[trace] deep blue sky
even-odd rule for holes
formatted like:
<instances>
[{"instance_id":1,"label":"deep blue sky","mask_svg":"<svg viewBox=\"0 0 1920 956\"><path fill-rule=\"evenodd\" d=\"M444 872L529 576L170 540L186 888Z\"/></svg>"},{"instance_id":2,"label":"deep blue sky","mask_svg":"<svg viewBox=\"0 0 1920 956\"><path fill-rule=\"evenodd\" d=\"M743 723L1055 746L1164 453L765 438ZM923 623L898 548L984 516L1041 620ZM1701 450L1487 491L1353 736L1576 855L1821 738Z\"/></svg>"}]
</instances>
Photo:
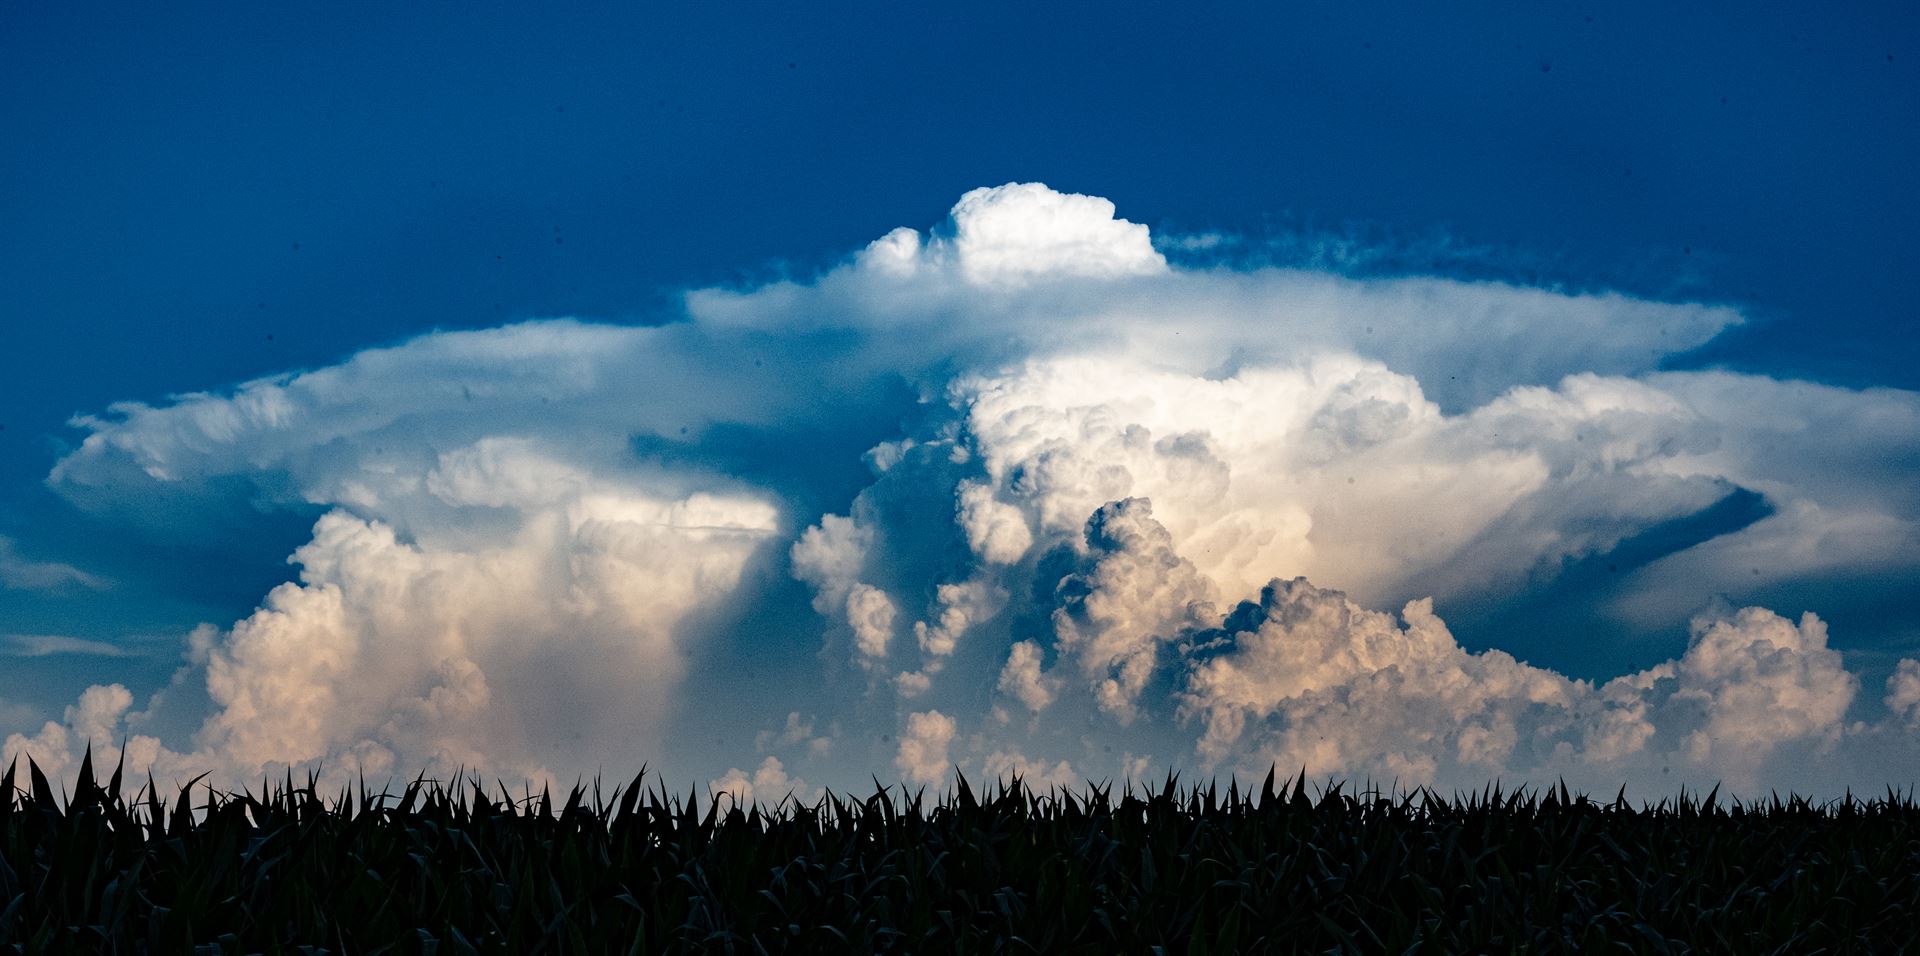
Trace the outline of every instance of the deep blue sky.
<instances>
[{"instance_id":1,"label":"deep blue sky","mask_svg":"<svg viewBox=\"0 0 1920 956\"><path fill-rule=\"evenodd\" d=\"M1920 14L1909 4L1471 4L1128 4L1062 4L679 4L554 7L447 5L280 8L10 4L0 8L0 527L28 555L95 568L123 585L82 602L0 592L0 633L61 633L104 639L235 618L288 573L280 559L305 537L310 515L276 519L237 537L161 547L81 518L40 483L73 440L69 416L337 359L420 332L556 314L648 321L683 287L813 269L899 224L931 224L964 189L1022 179L1111 198L1124 216L1164 232L1216 230L1267 237L1355 229L1406 251L1412 269L1441 241L1485 251L1437 264L1524 280L1734 303L1757 320L1694 360L1851 385L1920 386L1912 306L1919 294Z\"/></svg>"}]
</instances>

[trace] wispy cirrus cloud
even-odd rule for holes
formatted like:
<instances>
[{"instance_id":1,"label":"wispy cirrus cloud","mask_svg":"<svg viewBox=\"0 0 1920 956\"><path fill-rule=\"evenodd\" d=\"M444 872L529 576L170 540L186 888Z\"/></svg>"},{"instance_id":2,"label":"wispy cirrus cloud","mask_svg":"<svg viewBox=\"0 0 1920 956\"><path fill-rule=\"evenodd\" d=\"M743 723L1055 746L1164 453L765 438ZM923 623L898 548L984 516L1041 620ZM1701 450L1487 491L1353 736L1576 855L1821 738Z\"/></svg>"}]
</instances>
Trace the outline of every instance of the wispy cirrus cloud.
<instances>
[{"instance_id":1,"label":"wispy cirrus cloud","mask_svg":"<svg viewBox=\"0 0 1920 956\"><path fill-rule=\"evenodd\" d=\"M114 643L57 635L31 634L0 634L0 656L29 657L41 657L53 655L78 655L102 657L130 657L139 655L125 647Z\"/></svg>"},{"instance_id":2,"label":"wispy cirrus cloud","mask_svg":"<svg viewBox=\"0 0 1920 956\"><path fill-rule=\"evenodd\" d=\"M0 588L47 592L75 589L103 590L110 586L110 582L71 565L59 562L32 560L22 555L12 539L0 535Z\"/></svg>"}]
</instances>

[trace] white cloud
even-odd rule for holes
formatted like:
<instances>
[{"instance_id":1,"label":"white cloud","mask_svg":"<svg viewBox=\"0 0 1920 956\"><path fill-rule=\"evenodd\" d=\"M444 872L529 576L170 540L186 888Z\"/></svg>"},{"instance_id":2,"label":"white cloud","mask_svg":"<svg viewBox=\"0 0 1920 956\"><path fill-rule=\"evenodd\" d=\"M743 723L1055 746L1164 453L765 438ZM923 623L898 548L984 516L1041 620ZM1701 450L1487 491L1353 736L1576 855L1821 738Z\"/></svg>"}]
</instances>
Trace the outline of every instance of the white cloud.
<instances>
[{"instance_id":1,"label":"white cloud","mask_svg":"<svg viewBox=\"0 0 1920 956\"><path fill-rule=\"evenodd\" d=\"M1698 604L1703 581L1720 591L1821 579L1910 575L1920 554L1920 495L1909 472L1920 441L1920 394L1888 389L1855 390L1718 372L1650 375L1648 383L1692 408L1706 427L1680 466L1722 475L1728 480L1766 495L1775 512L1746 528L1661 559L1646 570L1616 604L1621 614L1636 621L1657 620Z\"/></svg>"},{"instance_id":2,"label":"white cloud","mask_svg":"<svg viewBox=\"0 0 1920 956\"><path fill-rule=\"evenodd\" d=\"M883 590L859 580L875 535L870 525L863 525L848 517L826 514L816 526L807 529L789 551L794 574L814 588L813 608L832 620L843 621L852 634L855 654L862 665L870 667L887 656L900 610Z\"/></svg>"},{"instance_id":3,"label":"white cloud","mask_svg":"<svg viewBox=\"0 0 1920 956\"><path fill-rule=\"evenodd\" d=\"M846 612L849 625L853 629L856 648L863 656L870 658L885 658L893 633L897 609L886 593L865 584L858 584L849 592Z\"/></svg>"},{"instance_id":4,"label":"white cloud","mask_svg":"<svg viewBox=\"0 0 1920 956\"><path fill-rule=\"evenodd\" d=\"M429 511L403 509L413 529L410 541L387 522L335 509L319 519L312 540L292 555L301 577L269 592L260 609L222 634L202 636L199 660L213 709L190 749L175 756L244 778L278 765L319 763L338 773L411 767L445 774L460 766L543 779L553 764L570 767L644 762L659 748L666 703L683 674L686 651L675 628L685 615L736 586L747 562L771 540L777 517L772 504L745 494L701 492L666 498L638 483L568 465L521 438L497 438L440 454L419 483L450 506L492 510L489 535L463 524L460 512L428 521Z\"/></svg>"},{"instance_id":5,"label":"white cloud","mask_svg":"<svg viewBox=\"0 0 1920 956\"><path fill-rule=\"evenodd\" d=\"M799 711L792 711L787 716L780 732L763 731L756 735L755 742L756 750L763 752L775 748L787 748L803 744L807 753L813 756L823 756L831 751L834 741L833 732L815 736L815 722L812 718L802 719Z\"/></svg>"},{"instance_id":6,"label":"white cloud","mask_svg":"<svg viewBox=\"0 0 1920 956\"><path fill-rule=\"evenodd\" d=\"M1797 625L1765 609L1747 608L1722 618L1703 617L1694 622L1687 652L1673 668L1678 687L1670 701L1695 703L1709 714L1707 724L1686 737L1685 745L1691 754L1704 755L1723 748L1735 751L1766 750L1783 741L1837 733L1860 682L1844 668L1839 654L1827 646L1827 626L1809 611Z\"/></svg>"},{"instance_id":7,"label":"white cloud","mask_svg":"<svg viewBox=\"0 0 1920 956\"><path fill-rule=\"evenodd\" d=\"M894 764L908 783L937 786L944 783L951 767L948 749L955 735L955 722L937 709L908 715L905 732L900 739Z\"/></svg>"},{"instance_id":8,"label":"white cloud","mask_svg":"<svg viewBox=\"0 0 1920 956\"><path fill-rule=\"evenodd\" d=\"M80 655L104 657L130 657L135 655L124 647L112 643L60 635L26 634L0 634L0 656L31 657L40 657L52 655Z\"/></svg>"},{"instance_id":9,"label":"white cloud","mask_svg":"<svg viewBox=\"0 0 1920 956\"><path fill-rule=\"evenodd\" d=\"M1018 508L997 500L990 485L975 481L961 482L958 494L958 520L974 553L987 563L1003 565L1016 562L1025 556L1031 546L1033 538L1025 516Z\"/></svg>"},{"instance_id":10,"label":"white cloud","mask_svg":"<svg viewBox=\"0 0 1920 956\"><path fill-rule=\"evenodd\" d=\"M865 562L873 537L871 529L862 527L849 517L825 514L816 525L805 530L791 550L791 559L795 575L812 586L815 592L814 607L825 616L835 614L844 606L854 588L859 585L858 576Z\"/></svg>"},{"instance_id":11,"label":"white cloud","mask_svg":"<svg viewBox=\"0 0 1920 956\"><path fill-rule=\"evenodd\" d=\"M1109 278L1162 274L1168 269L1164 258L1155 250L1147 227L1115 218L1115 206L1105 198L1057 192L1037 183L1013 183L968 191L953 207L946 229L924 242L913 229L898 228L868 246L857 259L860 269L899 279L932 272L955 274L972 286L1017 286L1033 280L1054 281L1062 277Z\"/></svg>"},{"instance_id":12,"label":"white cloud","mask_svg":"<svg viewBox=\"0 0 1920 956\"><path fill-rule=\"evenodd\" d=\"M1023 640L1012 645L998 682L999 691L1014 697L1032 712L1037 713L1051 704L1058 691L1059 680L1042 673L1042 648L1033 640Z\"/></svg>"},{"instance_id":13,"label":"white cloud","mask_svg":"<svg viewBox=\"0 0 1920 956\"><path fill-rule=\"evenodd\" d=\"M47 721L34 736L17 733L9 735L0 746L0 759L10 766L17 760L30 759L51 778L60 779L76 767L83 753L91 749L96 765L116 765L123 757L118 730L132 703L132 693L120 684L90 686L73 705L66 707L61 722ZM156 738L135 735L125 741L125 778L144 777L164 752Z\"/></svg>"},{"instance_id":14,"label":"white cloud","mask_svg":"<svg viewBox=\"0 0 1920 956\"><path fill-rule=\"evenodd\" d=\"M710 794L728 794L738 807L757 802L771 806L777 805L789 797L805 802L808 788L805 781L789 776L782 761L773 756L767 756L750 776L740 768L730 768L722 777L709 784Z\"/></svg>"},{"instance_id":15,"label":"white cloud","mask_svg":"<svg viewBox=\"0 0 1920 956\"><path fill-rule=\"evenodd\" d=\"M893 680L897 692L903 699L912 700L925 694L932 688L932 675L925 671L908 671L897 674Z\"/></svg>"},{"instance_id":16,"label":"white cloud","mask_svg":"<svg viewBox=\"0 0 1920 956\"><path fill-rule=\"evenodd\" d=\"M1141 498L1128 498L1101 506L1087 521L1085 540L1091 561L1089 568L1062 583L1068 595L1053 617L1060 654L1076 663L1101 709L1124 726L1133 720L1138 698L1155 666L1160 645L1192 627L1202 625L1214 616L1214 586L1174 552L1170 535L1152 516L1151 502Z\"/></svg>"},{"instance_id":17,"label":"white cloud","mask_svg":"<svg viewBox=\"0 0 1920 956\"><path fill-rule=\"evenodd\" d=\"M1671 634L1713 594L1863 575L1910 575L1920 554L1920 493L1909 472L1920 444L1920 397L1719 372L1658 372L1660 363L1741 321L1729 308L1431 278L1357 279L1292 269L1173 268L1106 200L1016 183L968 193L933 231L895 230L814 280L689 293L685 321L645 328L560 320L424 336L324 367L77 419L88 435L50 474L51 487L86 509L174 535L281 506L318 507L313 538L292 555L300 578L271 591L252 615L194 638L193 668L212 704L196 740L140 743L150 764L250 774L281 761L554 776L670 755L710 778L727 763L666 730L674 719L758 742L769 763L720 775L714 788L762 795L794 773L859 781L883 755L914 782L944 783L953 751L1052 780L1074 766L1136 772L1143 752L1263 772L1267 761L1428 781L1525 772L1664 773L1667 767L1761 779L1795 746L1839 760L1862 745L1846 720L1858 687L1812 617L1795 624L1755 608L1701 620L1679 658L1598 685L1459 644L1433 608L1517 593L1746 488L1773 509L1762 520L1629 569L1595 601L1646 629ZM684 714L682 688L724 686L696 622L745 604L759 652L785 662L795 641L828 648L788 700L725 699ZM857 423L902 423L866 454L873 481L853 499L821 441ZM101 733L110 694L7 746L70 751ZM0 540L0 583L91 584L77 568L22 560ZM1897 719L1870 731L1884 745L1920 707L1903 663L1883 701ZM847 728L815 737L796 705ZM757 569L785 558L788 591Z\"/></svg>"},{"instance_id":18,"label":"white cloud","mask_svg":"<svg viewBox=\"0 0 1920 956\"><path fill-rule=\"evenodd\" d=\"M1797 625L1759 607L1696 619L1685 655L1599 687L1520 662L1502 652L1467 653L1424 600L1408 604L1400 619L1362 608L1342 594L1297 580L1272 583L1262 594L1258 627L1213 638L1192 648L1183 706L1205 726L1198 749L1210 763L1229 762L1248 772L1273 764L1324 773L1387 775L1408 784L1466 783L1476 775L1515 774L1540 779L1563 773L1591 776L1596 766L1615 774L1647 774L1656 763L1752 785L1757 768L1782 744L1837 739L1859 683L1826 644L1825 625L1810 613Z\"/></svg>"},{"instance_id":19,"label":"white cloud","mask_svg":"<svg viewBox=\"0 0 1920 956\"><path fill-rule=\"evenodd\" d=\"M981 779L995 783L1010 783L1016 776L1029 788L1042 792L1054 790L1077 790L1085 784L1067 761L1061 760L1048 765L1045 761L1030 760L1019 752L995 751L985 758L981 770Z\"/></svg>"},{"instance_id":20,"label":"white cloud","mask_svg":"<svg viewBox=\"0 0 1920 956\"><path fill-rule=\"evenodd\" d=\"M1901 719L1909 729L1920 730L1920 662L1912 659L1902 659L1897 663L1895 672L1887 681L1884 703L1892 714Z\"/></svg>"},{"instance_id":21,"label":"white cloud","mask_svg":"<svg viewBox=\"0 0 1920 956\"><path fill-rule=\"evenodd\" d=\"M65 563L31 560L21 555L12 539L0 535L0 589L12 589L32 591L57 591L73 587L95 590L102 590L108 587L108 581Z\"/></svg>"},{"instance_id":22,"label":"white cloud","mask_svg":"<svg viewBox=\"0 0 1920 956\"><path fill-rule=\"evenodd\" d=\"M1115 205L1101 197L1059 193L1035 182L976 189L964 194L952 210L953 235L948 242L961 275L981 284L1014 282L1034 277L1082 276L1104 278L1165 272L1166 261L1153 247L1147 227L1115 218ZM937 255L943 242L937 239L930 249Z\"/></svg>"},{"instance_id":23,"label":"white cloud","mask_svg":"<svg viewBox=\"0 0 1920 956\"><path fill-rule=\"evenodd\" d=\"M963 582L939 584L936 589L935 615L932 622L922 621L915 624L916 640L920 648L932 661L937 668L939 659L953 654L961 638L977 623L993 615L1004 602L1005 595L978 579Z\"/></svg>"},{"instance_id":24,"label":"white cloud","mask_svg":"<svg viewBox=\"0 0 1920 956\"><path fill-rule=\"evenodd\" d=\"M1374 599L1395 595L1414 580L1443 596L1525 576L1543 564L1594 553L1645 527L1698 511L1730 491L1731 476L1698 459L1719 428L1671 396L1635 381L1576 375L1554 389L1524 387L1461 417L1441 414L1412 378L1352 356L1324 356L1296 366L1245 369L1225 380L1167 371L1137 359L1083 358L1029 362L1011 374L963 380L954 395L997 500L1020 509L1043 536L1069 537L1095 508L1131 495L1150 498L1185 559L1228 591L1249 592L1277 571L1336 582Z\"/></svg>"},{"instance_id":25,"label":"white cloud","mask_svg":"<svg viewBox=\"0 0 1920 956\"><path fill-rule=\"evenodd\" d=\"M545 738L591 728L591 743L641 759L657 743L664 699L681 676L683 655L674 632L676 622L709 596L733 588L746 562L773 530L774 510L756 499L698 494L677 500L655 499L638 490L584 484L568 496L548 498L550 487L526 503L515 531L481 548L446 547L427 540L403 541L385 524L331 512L316 525L314 539L294 554L303 580L274 589L263 606L214 645L207 666L207 687L217 709L201 733L200 744L242 767L315 760L365 745L392 751L403 765L486 766L532 775L544 767Z\"/></svg>"}]
</instances>

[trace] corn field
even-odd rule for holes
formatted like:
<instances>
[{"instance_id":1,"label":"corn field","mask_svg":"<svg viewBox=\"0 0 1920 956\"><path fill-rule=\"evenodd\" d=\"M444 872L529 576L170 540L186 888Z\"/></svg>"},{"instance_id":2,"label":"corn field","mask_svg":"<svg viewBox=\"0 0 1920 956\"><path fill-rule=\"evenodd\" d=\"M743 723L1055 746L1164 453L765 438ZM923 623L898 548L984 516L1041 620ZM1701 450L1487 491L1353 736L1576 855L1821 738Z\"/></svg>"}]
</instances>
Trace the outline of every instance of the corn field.
<instances>
[{"instance_id":1,"label":"corn field","mask_svg":"<svg viewBox=\"0 0 1920 956\"><path fill-rule=\"evenodd\" d=\"M1427 790L1393 794L1269 778L1258 789L1216 785L1036 792L1014 779L978 793L962 778L945 798L877 786L873 796L749 808L647 786L646 772L606 794L596 785L515 797L476 778L413 782L396 795L350 789L328 797L288 779L258 792L224 793L190 784L167 801L150 784L125 799L119 767L103 784L86 759L70 794L59 794L29 761L24 788L11 767L0 783L0 952L231 953L1220 953L1243 952L1894 952L1910 947L1920 920L1920 808L1908 793L1816 804L1795 797L1745 804L1708 793L1639 806L1569 794L1564 787L1444 796Z\"/></svg>"}]
</instances>

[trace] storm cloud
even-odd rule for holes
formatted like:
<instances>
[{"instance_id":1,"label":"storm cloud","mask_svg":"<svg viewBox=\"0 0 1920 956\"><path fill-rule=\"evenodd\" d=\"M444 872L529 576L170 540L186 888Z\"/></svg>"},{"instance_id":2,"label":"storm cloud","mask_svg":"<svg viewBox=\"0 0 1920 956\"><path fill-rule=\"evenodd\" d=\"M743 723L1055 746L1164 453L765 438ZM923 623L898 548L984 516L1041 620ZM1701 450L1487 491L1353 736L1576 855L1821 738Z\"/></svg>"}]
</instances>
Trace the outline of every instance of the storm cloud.
<instances>
[{"instance_id":1,"label":"storm cloud","mask_svg":"<svg viewBox=\"0 0 1920 956\"><path fill-rule=\"evenodd\" d=\"M183 675L209 702L192 739L129 738L134 771L250 778L288 766L345 774L477 771L555 780L652 761L745 799L863 781L872 772L937 786L952 768L1060 783L1175 767L1254 774L1268 767L1467 787L1495 777L1659 786L1719 779L1744 789L1867 779L1885 755L1913 753L1917 662L1900 660L1875 690L1835 647L1818 608L1738 606L1714 599L1766 587L1868 580L1911 581L1919 553L1920 396L1665 366L1743 320L1728 307L1423 276L1366 279L1283 267L1175 266L1106 200L1015 183L966 194L934 230L895 229L815 278L686 293L681 313L645 327L561 319L431 335L358 353L341 363L79 418L87 437L48 477L54 490L96 515L159 527L218 509L319 509L311 539L288 559L299 570L241 621L214 622L186 638ZM1591 613L1650 634L1641 666L1623 674L1576 678L1491 646L1469 651L1444 622L1449 605L1517 601L1731 500L1763 503L1740 521L1638 556L1589 597ZM57 721L7 737L6 749L64 768L86 744L109 754L140 720L128 688L93 687ZM707 664L803 659L816 675L751 706L716 693L731 677ZM1527 634L1513 648L1586 641L1581 633ZM15 561L51 583L86 579Z\"/></svg>"}]
</instances>

